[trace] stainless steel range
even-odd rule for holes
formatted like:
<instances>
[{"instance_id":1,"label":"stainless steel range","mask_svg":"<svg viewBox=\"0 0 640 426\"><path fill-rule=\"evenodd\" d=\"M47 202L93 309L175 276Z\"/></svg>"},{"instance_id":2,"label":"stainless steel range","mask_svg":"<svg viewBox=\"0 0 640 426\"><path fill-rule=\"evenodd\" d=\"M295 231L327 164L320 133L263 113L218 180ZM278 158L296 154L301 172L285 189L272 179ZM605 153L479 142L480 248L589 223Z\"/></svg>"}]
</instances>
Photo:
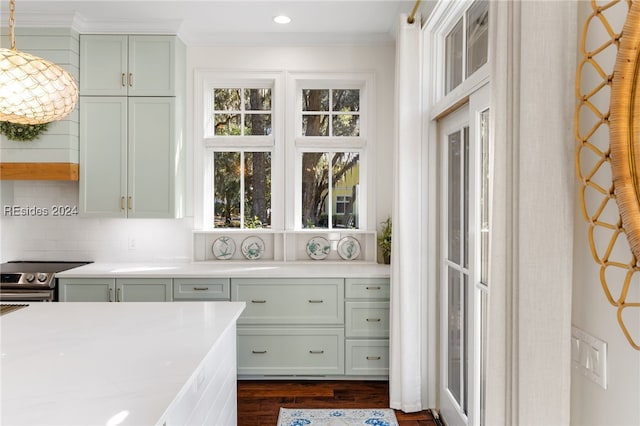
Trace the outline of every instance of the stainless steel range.
<instances>
[{"instance_id":1,"label":"stainless steel range","mask_svg":"<svg viewBox=\"0 0 640 426\"><path fill-rule=\"evenodd\" d=\"M58 262L44 261L13 261L0 264L0 301L45 301L50 302L58 300L58 295L57 280L54 274L67 270L90 263L91 262L70 262L62 261Z\"/></svg>"}]
</instances>

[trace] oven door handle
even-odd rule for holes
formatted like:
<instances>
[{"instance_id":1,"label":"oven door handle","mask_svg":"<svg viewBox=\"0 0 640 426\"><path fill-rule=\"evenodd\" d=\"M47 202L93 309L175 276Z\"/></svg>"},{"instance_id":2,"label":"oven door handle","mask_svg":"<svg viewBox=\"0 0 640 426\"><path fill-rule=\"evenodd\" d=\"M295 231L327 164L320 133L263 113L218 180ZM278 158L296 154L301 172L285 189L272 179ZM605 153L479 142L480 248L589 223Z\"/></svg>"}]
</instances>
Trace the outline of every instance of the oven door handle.
<instances>
[{"instance_id":1,"label":"oven door handle","mask_svg":"<svg viewBox=\"0 0 640 426\"><path fill-rule=\"evenodd\" d=\"M0 293L0 300L7 301L35 301L44 300L51 301L53 300L53 296L51 291L29 291L27 292L4 292Z\"/></svg>"}]
</instances>

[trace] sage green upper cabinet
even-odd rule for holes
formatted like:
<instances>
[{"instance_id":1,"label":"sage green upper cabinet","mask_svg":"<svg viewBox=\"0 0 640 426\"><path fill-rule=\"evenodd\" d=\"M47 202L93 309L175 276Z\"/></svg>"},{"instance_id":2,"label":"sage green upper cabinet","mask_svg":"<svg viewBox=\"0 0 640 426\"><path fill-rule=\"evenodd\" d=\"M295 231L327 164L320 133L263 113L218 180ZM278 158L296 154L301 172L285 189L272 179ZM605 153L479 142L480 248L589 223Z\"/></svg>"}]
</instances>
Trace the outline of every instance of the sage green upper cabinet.
<instances>
[{"instance_id":1,"label":"sage green upper cabinet","mask_svg":"<svg viewBox=\"0 0 640 426\"><path fill-rule=\"evenodd\" d=\"M80 94L86 96L176 96L177 83L182 77L180 72L183 59L181 42L174 36L152 35L81 35L80 40Z\"/></svg>"},{"instance_id":2,"label":"sage green upper cabinet","mask_svg":"<svg viewBox=\"0 0 640 426\"><path fill-rule=\"evenodd\" d=\"M80 102L81 119L80 136L81 168L80 173L80 213L85 216L144 218L166 218L181 217L184 213L182 183L184 166L176 122L176 97L104 97L82 96Z\"/></svg>"}]
</instances>

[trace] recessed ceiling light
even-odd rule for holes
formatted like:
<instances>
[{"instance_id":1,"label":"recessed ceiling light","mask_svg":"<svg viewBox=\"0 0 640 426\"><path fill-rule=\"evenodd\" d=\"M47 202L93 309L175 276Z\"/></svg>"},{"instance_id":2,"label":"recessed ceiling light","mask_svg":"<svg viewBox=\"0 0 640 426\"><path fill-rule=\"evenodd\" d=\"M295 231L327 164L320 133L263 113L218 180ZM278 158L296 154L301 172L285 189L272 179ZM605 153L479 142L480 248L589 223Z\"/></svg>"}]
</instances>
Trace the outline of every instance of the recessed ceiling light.
<instances>
[{"instance_id":1,"label":"recessed ceiling light","mask_svg":"<svg viewBox=\"0 0 640 426\"><path fill-rule=\"evenodd\" d=\"M280 24L287 24L291 22L291 18L287 16L283 15L278 15L280 16L275 16L273 19L274 22Z\"/></svg>"}]
</instances>

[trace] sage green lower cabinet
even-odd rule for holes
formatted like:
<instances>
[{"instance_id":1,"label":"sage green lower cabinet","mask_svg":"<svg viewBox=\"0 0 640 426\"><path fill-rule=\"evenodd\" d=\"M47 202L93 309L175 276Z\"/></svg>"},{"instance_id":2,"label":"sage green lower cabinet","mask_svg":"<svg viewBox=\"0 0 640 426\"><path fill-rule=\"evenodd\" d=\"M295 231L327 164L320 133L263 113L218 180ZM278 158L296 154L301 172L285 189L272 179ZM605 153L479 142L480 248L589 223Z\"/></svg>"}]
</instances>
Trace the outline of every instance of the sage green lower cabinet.
<instances>
[{"instance_id":1,"label":"sage green lower cabinet","mask_svg":"<svg viewBox=\"0 0 640 426\"><path fill-rule=\"evenodd\" d=\"M109 278L65 278L59 280L59 302L164 302L172 300L172 279L168 278L121 278L117 279Z\"/></svg>"},{"instance_id":2,"label":"sage green lower cabinet","mask_svg":"<svg viewBox=\"0 0 640 426\"><path fill-rule=\"evenodd\" d=\"M229 300L230 296L230 279L226 278L187 278L185 279L173 278L173 299L176 301L186 301L190 300L194 301L219 300Z\"/></svg>"},{"instance_id":3,"label":"sage green lower cabinet","mask_svg":"<svg viewBox=\"0 0 640 426\"><path fill-rule=\"evenodd\" d=\"M276 327L238 327L238 375L312 375L344 375L344 333L342 328L298 328Z\"/></svg>"},{"instance_id":4,"label":"sage green lower cabinet","mask_svg":"<svg viewBox=\"0 0 640 426\"><path fill-rule=\"evenodd\" d=\"M388 278L372 278L368 279L345 279L345 293L346 297L345 306L345 333L346 337L345 348L345 374L356 376L387 376L389 363L389 321L390 305L389 301L390 289L390 283Z\"/></svg>"}]
</instances>

